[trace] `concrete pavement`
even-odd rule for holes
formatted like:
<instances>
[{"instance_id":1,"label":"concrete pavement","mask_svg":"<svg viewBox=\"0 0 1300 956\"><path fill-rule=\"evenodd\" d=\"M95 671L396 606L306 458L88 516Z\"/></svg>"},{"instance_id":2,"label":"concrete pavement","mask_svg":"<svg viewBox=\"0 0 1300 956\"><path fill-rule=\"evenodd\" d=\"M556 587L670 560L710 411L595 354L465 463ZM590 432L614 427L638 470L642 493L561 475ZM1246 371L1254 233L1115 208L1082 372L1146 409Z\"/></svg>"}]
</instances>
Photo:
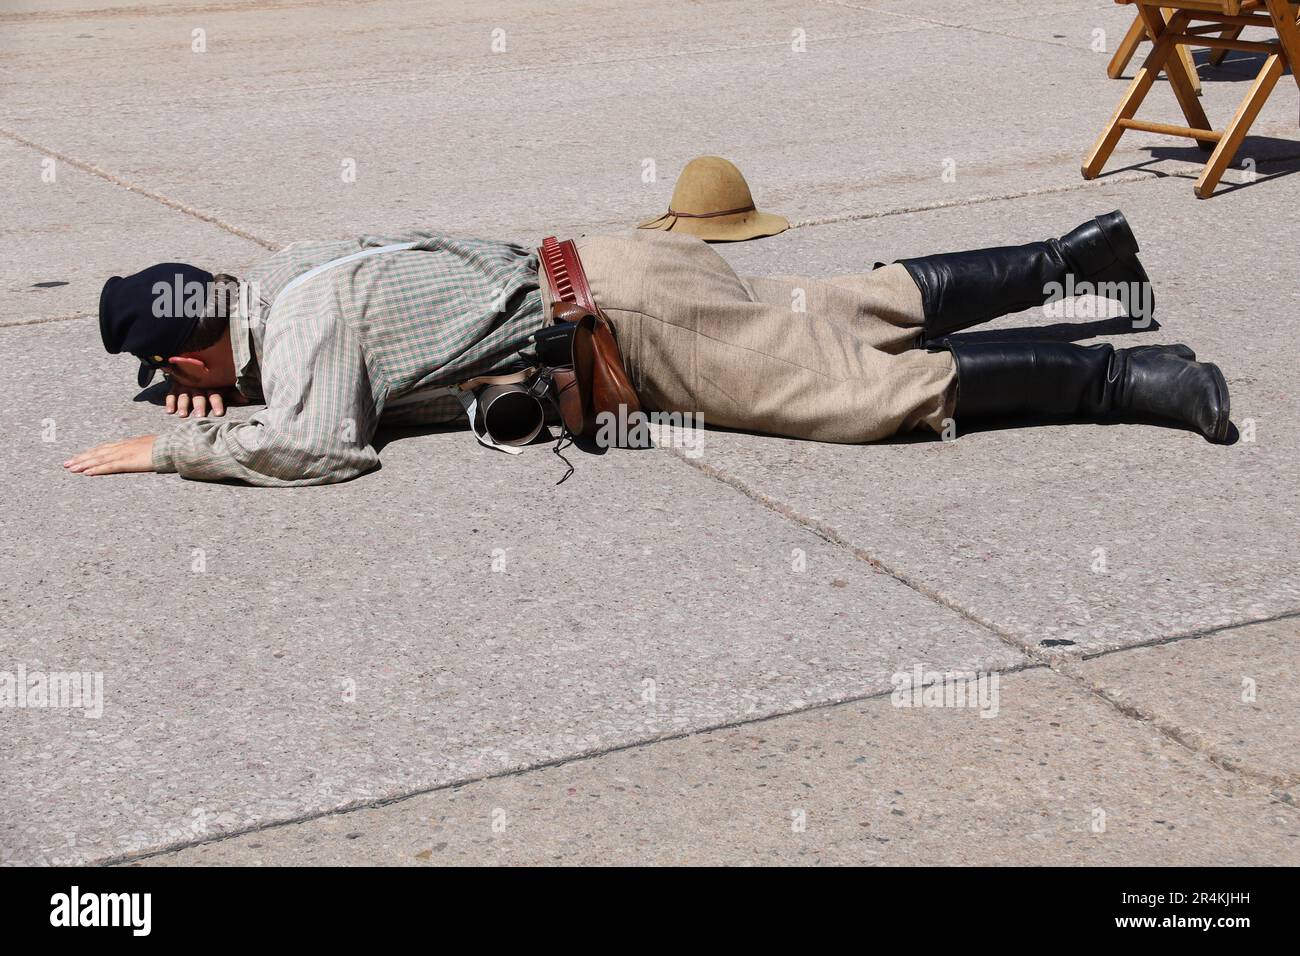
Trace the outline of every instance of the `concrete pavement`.
<instances>
[{"instance_id":1,"label":"concrete pavement","mask_svg":"<svg viewBox=\"0 0 1300 956\"><path fill-rule=\"evenodd\" d=\"M997 717L984 718L977 709L895 707L887 697L789 715L413 797L395 804L255 832L143 861L164 865L528 864L805 864L1228 865L1267 862L1294 865L1300 860L1300 820L1293 808L1137 720L1130 719L1072 680L1037 667L1001 679ZM1168 645L1199 656L1193 673L1218 676L1217 649L1246 637ZM1194 707L1235 708L1232 686L1219 693L1207 686L1181 696ZM1242 712L1294 713L1282 700ZM1115 653L1099 660L1121 666L1135 655ZM1280 736L1255 732L1252 738L1280 743ZM1285 684L1268 692L1289 695Z\"/></svg>"},{"instance_id":2,"label":"concrete pavement","mask_svg":"<svg viewBox=\"0 0 1300 956\"><path fill-rule=\"evenodd\" d=\"M923 12L899 0L699 4L590 1L562 16L548 4L23 2L0 11L0 227L10 259L0 273L0 354L10 387L0 409L8 504L0 551L1 671L85 670L104 676L103 717L37 708L0 711L11 756L0 775L0 860L202 862L783 861L806 862L1295 862L1298 428L1295 284L1277 265L1286 215L1300 197L1294 83L1283 81L1244 148L1260 175L1202 203L1191 197L1197 153L1155 137L1130 136L1097 183L1081 182L1077 164L1121 93L1094 41L1117 42L1130 13L1112 4L935 2ZM669 449L578 458L572 480L544 450L511 460L479 449L459 431L390 437L378 472L343 486L273 492L151 476L87 480L63 474L57 463L96 441L169 427L158 408L133 398L129 363L102 353L93 315L102 278L173 257L236 272L288 240L422 225L522 240L626 225L662 210L683 162L712 151L743 167L762 206L789 215L797 227L774 239L717 248L743 272L826 275L867 269L877 259L1056 235L1097 211L1126 210L1157 286L1159 327L1137 333L1123 321L1013 316L974 336L1023 327L1081 341L1186 342L1225 368L1243 441L1215 448L1189 433L1123 425L978 432L952 442L902 441L858 449L710 431L700 458ZM914 668L1002 674L1000 715L890 707L891 678ZM1216 121L1236 105L1249 63L1205 73L1205 108ZM541 105L559 87L573 116Z\"/></svg>"}]
</instances>

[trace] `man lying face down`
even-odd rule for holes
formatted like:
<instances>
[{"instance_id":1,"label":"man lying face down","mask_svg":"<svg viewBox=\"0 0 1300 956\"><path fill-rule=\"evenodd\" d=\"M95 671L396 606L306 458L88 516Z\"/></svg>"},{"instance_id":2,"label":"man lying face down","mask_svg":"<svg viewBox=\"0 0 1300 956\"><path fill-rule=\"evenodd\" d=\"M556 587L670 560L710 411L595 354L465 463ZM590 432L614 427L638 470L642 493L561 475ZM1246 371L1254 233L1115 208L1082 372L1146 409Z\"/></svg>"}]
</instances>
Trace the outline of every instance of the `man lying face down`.
<instances>
[{"instance_id":1,"label":"man lying face down","mask_svg":"<svg viewBox=\"0 0 1300 956\"><path fill-rule=\"evenodd\" d=\"M653 230L580 238L577 247L595 302L613 330L630 381L646 411L694 413L713 425L820 441L862 444L921 427L939 433L986 418L1014 422L1135 420L1191 429L1218 443L1229 436L1229 395L1223 373L1182 345L1125 348L1046 341L973 342L947 338L954 332L1065 296L1095 294L1122 300L1131 314L1149 318L1154 303L1135 239L1122 214L1115 212L1088 221L1059 239L911 259L832 279L738 276L714 249L692 236ZM141 387L160 369L172 384L166 411L184 420L173 431L100 445L65 462L68 471L89 475L157 471L203 480L239 480L257 485L321 484L353 478L378 464L371 438L381 423L410 425L453 421L463 414L450 386L516 365L531 336L550 321L555 294L533 250L509 243L465 239L424 231L399 236L293 243L238 278L165 263L129 277L109 279L101 295L100 324L105 348L139 358ZM222 420L227 403L264 404L244 421Z\"/></svg>"}]
</instances>

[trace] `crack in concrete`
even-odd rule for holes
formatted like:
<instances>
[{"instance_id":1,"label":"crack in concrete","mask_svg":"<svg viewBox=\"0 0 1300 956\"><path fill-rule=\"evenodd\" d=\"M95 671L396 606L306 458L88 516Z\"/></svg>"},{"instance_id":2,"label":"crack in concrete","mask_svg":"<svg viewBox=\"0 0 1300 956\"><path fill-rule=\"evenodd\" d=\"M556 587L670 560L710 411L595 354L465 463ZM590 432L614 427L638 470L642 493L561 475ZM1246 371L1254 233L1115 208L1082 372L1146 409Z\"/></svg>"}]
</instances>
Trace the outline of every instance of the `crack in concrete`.
<instances>
[{"instance_id":1,"label":"crack in concrete","mask_svg":"<svg viewBox=\"0 0 1300 956\"><path fill-rule=\"evenodd\" d=\"M973 21L954 23L909 13L873 7L865 7L839 0L814 0L819 3L862 12L894 17L950 30L963 30L995 37L1058 47L1095 57L1100 54L1074 44L1058 42L1053 40L1022 36L976 25ZM984 23L1015 23L1049 14L1077 14L1083 12L1073 7L1062 7L1057 9L1036 11L1017 16L985 18ZM1088 8L1097 12L1110 9L1112 4Z\"/></svg>"},{"instance_id":2,"label":"crack in concrete","mask_svg":"<svg viewBox=\"0 0 1300 956\"><path fill-rule=\"evenodd\" d=\"M932 211L1071 192L1089 188L1098 188L1108 185L1123 185L1171 175L1153 170L1142 170L1123 177L1120 170L1095 180L1082 180L1072 184L1057 186L1047 186L1007 193L979 195L950 200L941 200L861 213L846 213L803 220L791 224L792 229L885 218L893 216ZM922 182L922 178L918 177L911 182Z\"/></svg>"},{"instance_id":3,"label":"crack in concrete","mask_svg":"<svg viewBox=\"0 0 1300 956\"><path fill-rule=\"evenodd\" d=\"M6 321L0 321L0 328L16 327L68 321L96 316L92 313L86 312L78 312L73 314Z\"/></svg>"},{"instance_id":4,"label":"crack in concrete","mask_svg":"<svg viewBox=\"0 0 1300 956\"><path fill-rule=\"evenodd\" d=\"M178 842L154 849L99 858L84 864L94 866L114 866L132 863L197 847L219 843L253 834L370 809L377 809L429 794L500 779L506 779L574 763L594 760L607 755L640 749L711 733L766 723L775 720L888 697L894 693L892 688L871 693L824 701L754 717L727 721L554 758L507 770L459 779L378 799L358 801L343 806L243 828L209 838ZM1001 669L998 674L1020 673L1041 668L1040 664L1026 663Z\"/></svg>"},{"instance_id":5,"label":"crack in concrete","mask_svg":"<svg viewBox=\"0 0 1300 956\"><path fill-rule=\"evenodd\" d=\"M732 475L674 448L667 448L674 457L711 478L732 488L744 496L840 549L930 600L952 611L968 621L996 636L999 640L1041 665L1050 666L1053 658L1035 646L1022 640L1011 631L959 604L912 575L887 563L846 538L831 525L802 514L788 504L758 490Z\"/></svg>"},{"instance_id":6,"label":"crack in concrete","mask_svg":"<svg viewBox=\"0 0 1300 956\"><path fill-rule=\"evenodd\" d=\"M125 865L330 817L386 807L429 794L528 774L538 771L594 760L606 755L653 747L661 744L843 706L890 697L892 689L815 703L804 707L778 711L753 718L720 722L715 724L568 755L494 773L463 778L374 800L357 801L344 806L243 828L209 838L174 843L148 850L100 858L87 864L97 866ZM1265 790L1281 804L1294 812L1300 812L1289 790L1300 783L1300 775L1277 775L1258 772L1218 752L1194 731L1187 731L1073 671L1080 663L1102 655L1092 655L1076 661L1049 663L1035 660L999 669L998 674L1015 674L1045 669L1077 684L1127 719L1148 724L1165 738L1195 756L1203 757L1215 766ZM1254 624L1300 616L1300 610L1268 618L1180 636L1169 640L1193 639ZM1137 645L1103 652L1107 654L1121 653L1149 645Z\"/></svg>"},{"instance_id":7,"label":"crack in concrete","mask_svg":"<svg viewBox=\"0 0 1300 956\"><path fill-rule=\"evenodd\" d=\"M1101 653L1075 660L1056 654L1046 654L1007 629L942 594L913 575L890 565L848 540L830 525L802 514L791 506L752 487L729 473L690 457L676 448L668 448L669 452L679 460L840 549L990 633L1031 660L1030 667L1043 666L1104 702L1123 717L1145 723L1171 742L1254 785L1262 786L1283 804L1300 813L1288 790L1300 783L1300 774L1283 776L1257 771L1221 753L1199 734L1181 727L1162 717L1153 710L1145 709L1092 681L1080 669L1084 661L1098 657ZM1175 641L1197 639L1258 623L1300 617L1300 611L1290 611L1268 618L1166 637L1104 652L1112 654Z\"/></svg>"},{"instance_id":8,"label":"crack in concrete","mask_svg":"<svg viewBox=\"0 0 1300 956\"><path fill-rule=\"evenodd\" d=\"M1226 771L1266 789L1281 802L1293 810L1300 811L1289 791L1300 783L1300 773L1284 774L1273 774L1257 770L1223 753L1199 732L1179 725L1149 707L1145 707L1122 694L1088 678L1081 670L1081 662L1072 662L1052 670L1065 678L1075 682L1092 695L1106 703L1123 716L1149 725L1164 737ZM1137 650L1137 646L1122 650Z\"/></svg>"},{"instance_id":9,"label":"crack in concrete","mask_svg":"<svg viewBox=\"0 0 1300 956\"><path fill-rule=\"evenodd\" d=\"M561 73L576 69L677 58L788 47L791 41L783 39L721 46L708 46L691 49L669 50L573 60L548 60L516 66L471 68L380 76L372 75L367 78L276 86L276 98L300 93L329 92L354 93L358 91L405 85L420 87L437 80L533 73ZM95 113L111 108L121 113L147 114L149 110L132 101L119 100L111 103L100 102L88 107L25 107L26 114L49 112L61 116ZM173 98L173 102L187 103L223 101L241 102L247 99L250 90L208 92ZM904 32L920 33L925 31L870 30L859 32L811 36L809 42L818 43L891 36Z\"/></svg>"},{"instance_id":10,"label":"crack in concrete","mask_svg":"<svg viewBox=\"0 0 1300 956\"><path fill-rule=\"evenodd\" d=\"M1153 647L1210 637L1230 631L1262 624L1300 618L1300 609L1297 609L1259 618L1155 638L1118 648L1107 649L1088 654L1081 655L1078 659L1080 663L1089 661L1130 650Z\"/></svg>"},{"instance_id":11,"label":"crack in concrete","mask_svg":"<svg viewBox=\"0 0 1300 956\"><path fill-rule=\"evenodd\" d=\"M255 243L271 251L278 251L282 245L263 238L247 230L222 220L216 216L121 177L92 163L42 145L8 128L0 127L0 136L54 158L72 167L134 193L153 200L171 209L213 225L239 237Z\"/></svg>"}]
</instances>

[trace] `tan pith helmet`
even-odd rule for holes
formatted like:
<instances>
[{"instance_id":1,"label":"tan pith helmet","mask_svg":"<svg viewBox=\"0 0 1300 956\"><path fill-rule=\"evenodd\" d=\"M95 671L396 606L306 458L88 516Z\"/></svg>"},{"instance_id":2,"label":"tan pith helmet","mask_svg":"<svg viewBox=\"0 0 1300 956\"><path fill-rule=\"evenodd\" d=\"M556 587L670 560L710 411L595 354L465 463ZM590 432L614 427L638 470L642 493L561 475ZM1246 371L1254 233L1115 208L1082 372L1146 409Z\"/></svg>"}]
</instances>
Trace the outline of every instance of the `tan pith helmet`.
<instances>
[{"instance_id":1,"label":"tan pith helmet","mask_svg":"<svg viewBox=\"0 0 1300 956\"><path fill-rule=\"evenodd\" d=\"M726 159L715 156L702 156L691 160L683 170L676 182L668 213L642 223L637 228L684 232L708 241L736 241L774 235L789 228L788 220L778 215L757 211L748 184L739 169Z\"/></svg>"}]
</instances>

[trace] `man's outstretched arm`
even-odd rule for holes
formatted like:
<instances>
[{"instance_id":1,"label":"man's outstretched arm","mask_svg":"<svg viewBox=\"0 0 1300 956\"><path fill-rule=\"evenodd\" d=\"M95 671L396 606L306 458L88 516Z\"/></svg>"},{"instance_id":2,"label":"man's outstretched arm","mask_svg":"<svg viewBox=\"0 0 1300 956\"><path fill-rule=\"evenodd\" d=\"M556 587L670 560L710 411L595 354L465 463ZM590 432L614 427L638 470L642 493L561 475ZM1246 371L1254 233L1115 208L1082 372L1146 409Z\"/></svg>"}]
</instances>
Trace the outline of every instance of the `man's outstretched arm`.
<instances>
[{"instance_id":1,"label":"man's outstretched arm","mask_svg":"<svg viewBox=\"0 0 1300 956\"><path fill-rule=\"evenodd\" d=\"M139 471L178 472L184 477L201 480L237 480L264 487L321 484L347 480L373 468L379 459L370 442L375 422L375 399L361 348L346 326L320 314L312 321L285 324L273 340L268 336L263 388L268 406L244 421L191 420L162 436L146 436L98 446L64 463L68 470L91 476Z\"/></svg>"}]
</instances>

